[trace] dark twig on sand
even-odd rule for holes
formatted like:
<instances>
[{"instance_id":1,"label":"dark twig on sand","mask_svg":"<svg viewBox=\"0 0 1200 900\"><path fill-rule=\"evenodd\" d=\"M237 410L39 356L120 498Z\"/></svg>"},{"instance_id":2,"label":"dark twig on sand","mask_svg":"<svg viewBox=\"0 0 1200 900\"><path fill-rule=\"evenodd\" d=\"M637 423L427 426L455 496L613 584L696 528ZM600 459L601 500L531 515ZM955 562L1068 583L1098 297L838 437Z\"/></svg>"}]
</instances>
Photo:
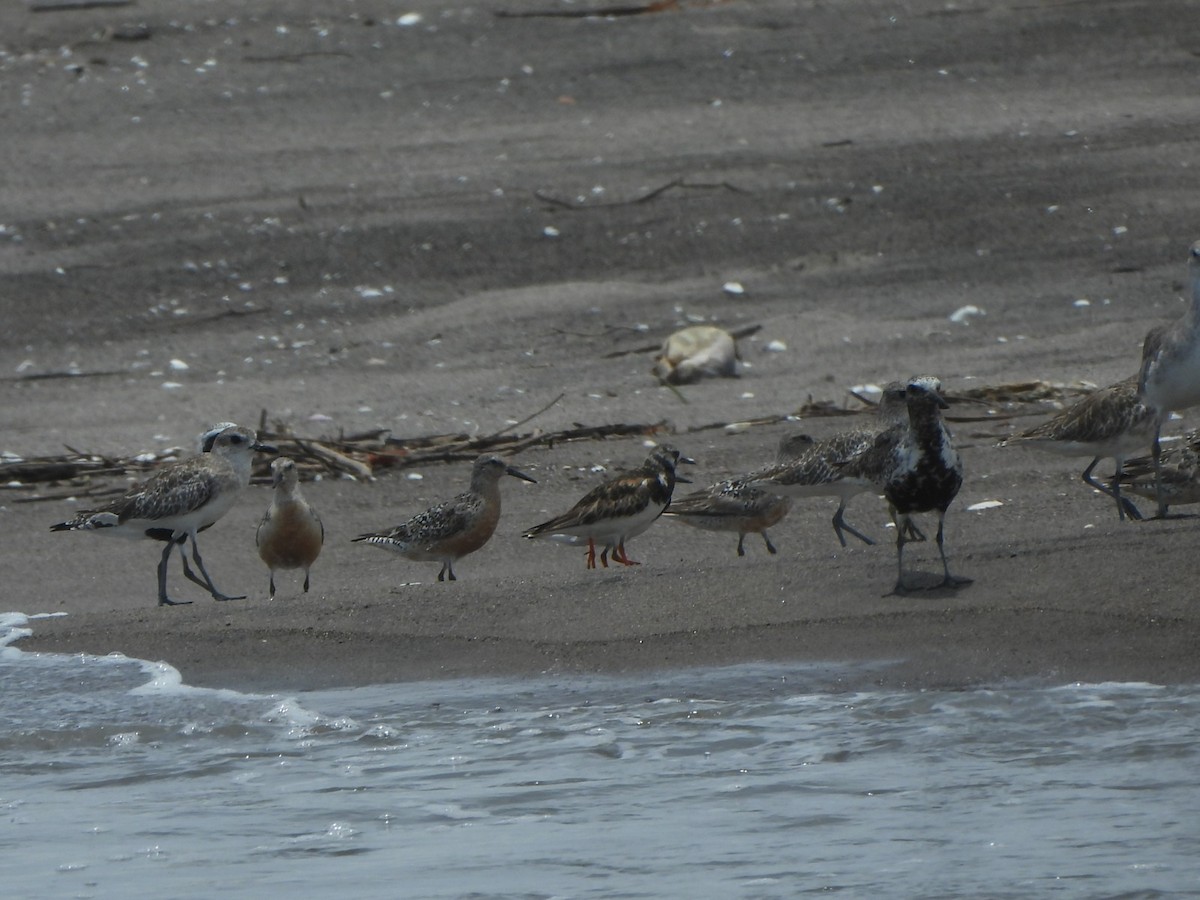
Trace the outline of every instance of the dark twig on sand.
<instances>
[{"instance_id":1,"label":"dark twig on sand","mask_svg":"<svg viewBox=\"0 0 1200 900\"><path fill-rule=\"evenodd\" d=\"M678 178L670 181L645 193L629 199L598 202L594 203L577 203L559 198L540 190L534 190L534 196L542 201L561 208L573 211L582 211L594 209L644 204L675 188L686 189L706 190L722 189L741 194L748 192L728 182L704 183L699 184L686 182Z\"/></svg>"}]
</instances>

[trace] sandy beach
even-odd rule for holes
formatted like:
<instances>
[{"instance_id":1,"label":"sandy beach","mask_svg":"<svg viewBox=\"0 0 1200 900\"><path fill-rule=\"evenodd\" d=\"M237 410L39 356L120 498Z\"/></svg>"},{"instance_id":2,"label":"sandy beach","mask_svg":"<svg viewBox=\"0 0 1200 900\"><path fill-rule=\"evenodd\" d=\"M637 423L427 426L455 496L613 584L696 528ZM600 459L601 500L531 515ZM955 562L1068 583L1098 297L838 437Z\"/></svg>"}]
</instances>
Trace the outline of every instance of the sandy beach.
<instances>
[{"instance_id":1,"label":"sandy beach","mask_svg":"<svg viewBox=\"0 0 1200 900\"><path fill-rule=\"evenodd\" d=\"M79 484L8 485L0 496L0 571L4 610L67 615L35 620L24 650L123 654L172 663L190 684L296 690L464 675L630 671L755 660L886 661L871 677L889 685L960 686L1014 679L1191 682L1200 677L1200 620L1192 584L1196 519L1119 522L1112 502L1079 482L1086 462L996 443L1054 412L1053 404L968 402L983 388L1037 381L1073 390L1134 374L1146 330L1185 311L1187 246L1200 235L1191 175L1200 155L1200 27L1190 2L956 3L679 2L657 12L587 17L583 2L497 0L475 3L161 1L71 9L0 7L0 119L6 175L0 222L0 451L29 459L76 450L120 457L184 446L213 421L260 422L315 438L386 428L396 438L642 422L696 461L686 474L700 486L768 462L783 433L829 434L864 417L813 417L737 429L723 425L789 415L810 402L859 409L851 389L927 372L942 378L967 476L946 521L950 566L972 584L895 596L894 538L882 500L858 497L846 517L879 543L840 548L830 526L833 500L801 500L772 532L778 556L751 535L739 559L735 539L662 520L629 546L640 567L585 570L582 550L521 540L521 531L569 507L593 485L646 457L644 435L534 447L513 460L539 483L504 479L501 526L487 547L456 564L457 583L436 583L437 564L402 561L349 539L391 525L465 488L469 462L305 484L328 532L308 595L286 574L272 602L253 536L271 491L258 483L199 542L216 583L249 599L217 604L171 569L172 590L192 605L155 607L157 545L48 530L88 504L65 499ZM651 376L652 346L679 327L698 321L759 331L740 342L742 375L669 390ZM908 550L916 578L941 575L933 541ZM1174 435L1196 425L1194 411L1166 427Z\"/></svg>"}]
</instances>

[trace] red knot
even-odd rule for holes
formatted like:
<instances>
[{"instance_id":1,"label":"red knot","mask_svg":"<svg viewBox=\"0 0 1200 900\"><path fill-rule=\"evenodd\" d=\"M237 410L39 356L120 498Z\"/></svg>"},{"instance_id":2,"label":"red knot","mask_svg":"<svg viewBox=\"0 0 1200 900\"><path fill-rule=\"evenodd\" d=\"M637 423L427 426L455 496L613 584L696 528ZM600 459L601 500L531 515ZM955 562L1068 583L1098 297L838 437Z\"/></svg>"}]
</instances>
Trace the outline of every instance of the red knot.
<instances>
[{"instance_id":1,"label":"red knot","mask_svg":"<svg viewBox=\"0 0 1200 900\"><path fill-rule=\"evenodd\" d=\"M505 474L533 483L535 479L513 467L499 456L483 455L476 459L473 465L469 490L432 507L387 531L363 534L351 540L372 544L414 561L430 561L443 563L437 581L457 580L453 570L454 562L484 546L493 535L501 512L500 478Z\"/></svg>"}]
</instances>

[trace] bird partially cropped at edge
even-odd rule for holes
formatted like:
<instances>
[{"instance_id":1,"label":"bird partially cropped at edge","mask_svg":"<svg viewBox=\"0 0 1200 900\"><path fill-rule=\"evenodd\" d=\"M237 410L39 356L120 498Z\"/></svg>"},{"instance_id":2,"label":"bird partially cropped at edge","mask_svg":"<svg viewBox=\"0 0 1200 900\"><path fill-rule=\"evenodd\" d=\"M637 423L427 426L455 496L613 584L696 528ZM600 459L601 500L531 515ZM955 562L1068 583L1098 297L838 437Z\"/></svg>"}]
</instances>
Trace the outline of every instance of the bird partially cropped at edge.
<instances>
[{"instance_id":1,"label":"bird partially cropped at edge","mask_svg":"<svg viewBox=\"0 0 1200 900\"><path fill-rule=\"evenodd\" d=\"M166 542L157 569L159 605L183 605L192 601L173 600L168 594L166 584L169 558L175 546L179 546L185 577L209 591L215 601L245 599L225 594L216 587L201 558L196 539L198 533L210 527L229 511L249 482L254 454L258 452L276 453L275 447L259 443L253 430L229 423L222 423L201 435L201 454L164 465L145 481L99 509L82 511L71 520L53 525L51 531L92 531L132 538L145 538ZM190 540L193 559L200 573L198 577L188 564L185 546Z\"/></svg>"},{"instance_id":2,"label":"bird partially cropped at edge","mask_svg":"<svg viewBox=\"0 0 1200 900\"><path fill-rule=\"evenodd\" d=\"M669 505L676 482L687 482L676 474L677 463L693 461L669 446L661 445L653 450L640 468L600 484L587 493L567 512L527 530L522 536L531 539L543 538L571 544L587 542L586 568L596 568L596 543L604 544L600 557L601 566L607 567L610 551L613 560L625 566L639 565L626 554L625 542L647 530Z\"/></svg>"},{"instance_id":3,"label":"bird partially cropped at edge","mask_svg":"<svg viewBox=\"0 0 1200 900\"><path fill-rule=\"evenodd\" d=\"M1167 513L1172 506L1200 503L1200 432L1192 432L1181 437L1181 444L1162 450L1157 471L1152 456L1146 456L1129 459L1126 463L1121 478L1121 483L1128 492L1156 501L1161 496Z\"/></svg>"},{"instance_id":4,"label":"bird partially cropped at edge","mask_svg":"<svg viewBox=\"0 0 1200 900\"><path fill-rule=\"evenodd\" d=\"M1151 445L1157 425L1156 412L1144 403L1138 388L1138 376L1133 376L1094 391L1053 417L1002 442L1001 446L1027 445L1064 455L1093 457L1081 475L1085 483L1114 499L1120 520L1130 517L1139 521L1144 517L1130 499L1121 495L1121 484L1125 461L1130 455ZM1108 457L1115 459L1115 470L1109 486L1092 478L1093 471L1101 460Z\"/></svg>"},{"instance_id":5,"label":"bird partially cropped at edge","mask_svg":"<svg viewBox=\"0 0 1200 900\"><path fill-rule=\"evenodd\" d=\"M260 557L269 569L269 598L274 599L276 591L275 574L276 570L304 569L303 591L307 593L310 587L310 569L321 552L325 535L324 527L316 510L304 497L299 486L299 473L294 460L288 457L279 457L272 462L273 492L272 499L256 530L256 545Z\"/></svg>"},{"instance_id":6,"label":"bird partially cropped at edge","mask_svg":"<svg viewBox=\"0 0 1200 900\"><path fill-rule=\"evenodd\" d=\"M469 489L445 502L435 505L387 531L368 533L355 537L351 541L367 543L395 553L410 560L440 562L442 566L437 578L439 582L457 580L453 568L453 563L484 546L493 535L501 513L500 478L507 475L536 484L535 479L510 465L503 458L493 455L481 455L473 463Z\"/></svg>"},{"instance_id":7,"label":"bird partially cropped at edge","mask_svg":"<svg viewBox=\"0 0 1200 900\"><path fill-rule=\"evenodd\" d=\"M1156 417L1151 455L1155 467L1157 512L1159 518L1166 515L1167 505L1162 492L1161 461L1161 426L1171 413L1200 404L1200 240L1189 247L1188 271L1190 290L1190 303L1185 313L1173 323L1157 326L1149 330L1143 342L1142 364L1139 376L1139 391L1144 403L1155 411Z\"/></svg>"}]
</instances>

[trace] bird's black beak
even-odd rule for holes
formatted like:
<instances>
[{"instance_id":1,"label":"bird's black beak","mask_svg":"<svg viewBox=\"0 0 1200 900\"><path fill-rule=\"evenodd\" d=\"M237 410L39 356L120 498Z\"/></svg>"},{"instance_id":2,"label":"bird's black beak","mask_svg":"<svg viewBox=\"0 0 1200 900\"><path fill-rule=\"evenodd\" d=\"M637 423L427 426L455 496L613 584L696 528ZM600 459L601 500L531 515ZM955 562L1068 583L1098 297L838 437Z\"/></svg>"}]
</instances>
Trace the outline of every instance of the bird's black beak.
<instances>
[{"instance_id":1,"label":"bird's black beak","mask_svg":"<svg viewBox=\"0 0 1200 900\"><path fill-rule=\"evenodd\" d=\"M537 483L536 480L527 474L513 467L509 466L505 470L508 475L512 476L531 483Z\"/></svg>"}]
</instances>

